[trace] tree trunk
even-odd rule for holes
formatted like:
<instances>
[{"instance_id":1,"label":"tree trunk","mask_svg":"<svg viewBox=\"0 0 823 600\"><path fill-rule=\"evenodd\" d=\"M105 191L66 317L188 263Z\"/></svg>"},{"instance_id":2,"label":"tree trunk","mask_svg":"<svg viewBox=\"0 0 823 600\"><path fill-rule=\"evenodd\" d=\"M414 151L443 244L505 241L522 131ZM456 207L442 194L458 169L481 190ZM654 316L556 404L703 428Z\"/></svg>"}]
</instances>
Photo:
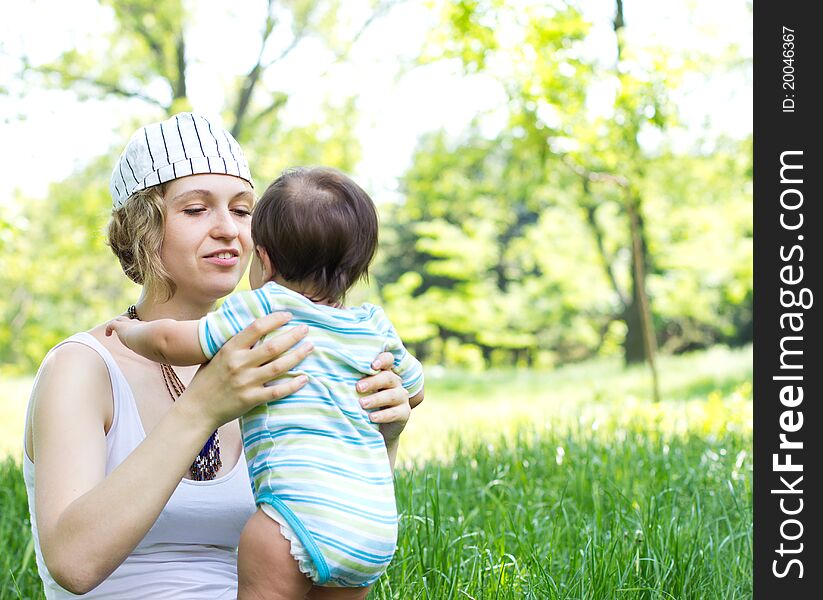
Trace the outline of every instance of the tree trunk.
<instances>
[{"instance_id":1,"label":"tree trunk","mask_svg":"<svg viewBox=\"0 0 823 600\"><path fill-rule=\"evenodd\" d=\"M639 210L640 203L638 198L628 197L626 208L630 222L631 256L631 298L624 311L623 319L627 327L627 331L624 343L624 358L626 364L633 364L653 359L649 354L646 336L655 336L651 320L651 315L645 315L644 306L648 307L648 301L645 297L645 274L648 269L649 262L642 215Z\"/></svg>"},{"instance_id":2,"label":"tree trunk","mask_svg":"<svg viewBox=\"0 0 823 600\"><path fill-rule=\"evenodd\" d=\"M627 365L640 363L646 360L645 346L643 335L643 319L640 307L641 305L636 291L633 290L632 302L626 307L623 316L623 320L626 325L627 329L626 335L623 344L625 362ZM633 289L636 285L636 282L633 281Z\"/></svg>"}]
</instances>

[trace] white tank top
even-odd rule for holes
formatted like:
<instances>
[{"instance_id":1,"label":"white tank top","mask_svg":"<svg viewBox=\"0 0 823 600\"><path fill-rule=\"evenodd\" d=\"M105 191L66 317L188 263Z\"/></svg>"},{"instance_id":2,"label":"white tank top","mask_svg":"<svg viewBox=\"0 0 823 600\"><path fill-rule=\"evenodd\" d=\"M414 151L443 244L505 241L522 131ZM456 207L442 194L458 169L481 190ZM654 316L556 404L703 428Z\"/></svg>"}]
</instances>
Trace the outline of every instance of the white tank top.
<instances>
[{"instance_id":1,"label":"white tank top","mask_svg":"<svg viewBox=\"0 0 823 600\"><path fill-rule=\"evenodd\" d=\"M232 470L219 479L201 482L182 479L153 526L125 561L103 582L88 594L77 596L60 587L49 574L42 557L34 506L35 465L24 451L23 469L38 568L48 600L70 598L210 600L235 599L237 594L236 549L242 528L255 509L245 458L242 454ZM95 350L105 362L110 376L113 395L113 415L111 427L106 436L107 450L106 475L125 459L145 437L131 388L113 357L103 345L89 333L79 333L60 343L80 343Z\"/></svg>"}]
</instances>

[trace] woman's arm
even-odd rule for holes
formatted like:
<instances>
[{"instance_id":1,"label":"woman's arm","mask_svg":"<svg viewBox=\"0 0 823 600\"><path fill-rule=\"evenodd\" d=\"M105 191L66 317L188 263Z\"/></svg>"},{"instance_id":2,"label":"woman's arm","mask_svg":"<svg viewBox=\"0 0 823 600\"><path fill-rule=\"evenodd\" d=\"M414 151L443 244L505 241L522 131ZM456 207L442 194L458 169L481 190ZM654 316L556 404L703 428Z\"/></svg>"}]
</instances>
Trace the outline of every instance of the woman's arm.
<instances>
[{"instance_id":1,"label":"woman's arm","mask_svg":"<svg viewBox=\"0 0 823 600\"><path fill-rule=\"evenodd\" d=\"M305 379L295 378L271 388L263 385L301 361L312 347L305 343L289 351L306 333L299 328L252 348L256 341L285 322L285 316L275 314L258 320L228 342L209 365L202 367L187 389L140 444L112 473L105 475L106 447L104 425L111 408L112 391L105 366L92 350L71 344L57 349L45 364L32 398L34 458L36 462L36 514L44 559L51 575L59 584L73 593L85 593L100 584L125 559L151 527L206 439L215 428L232 420L258 404L289 395L304 385Z\"/></svg>"}]
</instances>

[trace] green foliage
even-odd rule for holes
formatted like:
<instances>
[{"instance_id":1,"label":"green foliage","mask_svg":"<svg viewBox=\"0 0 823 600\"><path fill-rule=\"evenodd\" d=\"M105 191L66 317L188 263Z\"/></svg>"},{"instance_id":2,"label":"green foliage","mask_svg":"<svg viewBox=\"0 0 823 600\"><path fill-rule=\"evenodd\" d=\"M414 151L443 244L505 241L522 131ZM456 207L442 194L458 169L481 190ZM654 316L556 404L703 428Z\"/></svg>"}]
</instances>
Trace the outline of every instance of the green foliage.
<instances>
[{"instance_id":1,"label":"green foliage","mask_svg":"<svg viewBox=\"0 0 823 600\"><path fill-rule=\"evenodd\" d=\"M468 130L452 138L439 131L423 135L401 187L404 201L382 207L381 250L373 272L372 300L383 302L413 352L430 361L479 369L489 365L529 365L545 367L594 355L635 355L640 344L638 289L647 290L657 342L666 353L724 343L742 344L752 338L752 291L751 140L699 139L690 149L673 143L683 132L670 92L688 75L710 66L666 49L627 42L624 28L614 27L614 61L591 54L593 28L575 2L472 0L457 2L438 0L430 3L438 20L421 52L422 62L447 61L460 65L467 75L496 78L506 95L504 128L490 136L480 114ZM50 189L48 200L17 198L21 211L0 215L2 260L0 311L0 363L19 371L30 371L53 343L118 311L137 292L121 275L101 236L108 202L105 186L113 151ZM314 122L298 125L284 120L290 98L266 72L304 39L312 38L340 60L357 37L357 25L337 0L295 1L271 3L259 30L261 55L251 69L239 68L225 93L223 117L245 148L260 192L286 165L325 164L352 172L360 159L356 98L328 98ZM146 102L155 119L188 106L186 35L194 25L188 2L102 2L101 43L65 52L51 64L26 66L28 84L64 87L82 95ZM645 268L645 278L637 280L629 207L639 214L639 261ZM373 1L376 16L391 3ZM715 67L733 68L725 56ZM137 123L124 124L123 136Z\"/></svg>"},{"instance_id":2,"label":"green foliage","mask_svg":"<svg viewBox=\"0 0 823 600\"><path fill-rule=\"evenodd\" d=\"M0 542L4 548L0 556L0 600L23 598L43 598L42 587L37 571L34 553L33 539L31 534L25 485L19 464L11 458L0 458Z\"/></svg>"},{"instance_id":3,"label":"green foliage","mask_svg":"<svg viewBox=\"0 0 823 600\"><path fill-rule=\"evenodd\" d=\"M569 327L586 315L609 311L608 286L599 267L591 262L588 233L566 207L569 195L562 191L570 174L559 171L547 174L531 167L528 153L520 154L517 141L507 134L490 141L474 135L453 147L442 133L424 140L405 179L406 203L391 208L387 216L383 259L376 272L382 293L406 340L424 342L405 327L404 318L424 319L431 327L415 327L418 332L436 330L443 339L477 346L488 361L496 350L509 350L507 362L521 350L529 361L541 350L563 353L563 348L592 344L590 327ZM445 360L447 345L418 344L417 351L435 361ZM398 286L413 297L397 307Z\"/></svg>"},{"instance_id":4,"label":"green foliage","mask_svg":"<svg viewBox=\"0 0 823 600\"><path fill-rule=\"evenodd\" d=\"M712 153L692 149L673 151L670 141L678 131L677 110L668 96L685 74L685 63L665 48L627 46L620 17L614 24L616 59L612 66L592 57L586 46L591 26L572 2L438 2L442 25L433 31L422 56L425 62L457 59L467 73L481 72L499 80L507 95L508 125L490 140L473 128L454 140L441 133L424 136L404 181L405 203L389 208L385 256L378 269L384 300L391 305L399 295L394 286L413 292L413 299L391 310L392 315L415 311L408 328L416 351L434 361L454 362L446 349L476 347L486 362L547 364L614 350L622 344L628 362L644 357L640 289L648 294L656 337L666 351L680 351L721 341L746 342L751 336L751 278L750 141L714 140ZM654 130L663 141L656 148L640 142ZM631 228L630 210L637 214L637 228ZM412 272L418 275L413 291L408 288ZM420 338L433 330L437 337Z\"/></svg>"},{"instance_id":5,"label":"green foliage","mask_svg":"<svg viewBox=\"0 0 823 600\"><path fill-rule=\"evenodd\" d=\"M111 204L108 188L111 160L107 157L96 162L62 182L50 185L46 198L36 199L18 197L17 202L23 207L11 233L15 253L5 253L0 271L0 289L7 290L0 298L0 313L4 325L0 329L0 362L17 371L32 372L50 347L71 334L92 327L108 315L117 314L137 297L137 288L124 277L116 259L105 243L104 230Z\"/></svg>"},{"instance_id":6,"label":"green foliage","mask_svg":"<svg viewBox=\"0 0 823 600\"><path fill-rule=\"evenodd\" d=\"M429 464L400 475L396 486L403 513L401 542L387 577L377 583L374 598L452 598L471 597L525 599L681 598L686 599L742 598L751 595L751 467L747 439L730 435L715 441L692 438L654 439L639 431L629 431L621 441L525 430L512 442L503 439L456 447L455 459L444 464Z\"/></svg>"},{"instance_id":7,"label":"green foliage","mask_svg":"<svg viewBox=\"0 0 823 600\"><path fill-rule=\"evenodd\" d=\"M737 343L750 340L752 335L753 267L753 234L751 193L751 138L742 142L719 140L711 151L703 154L679 155L667 152L651 163L648 172L648 213L651 222L664 225L649 227L649 243L657 263L657 270L649 279L649 288L655 300L656 313L667 333L662 334L668 351L676 351L713 344L718 341Z\"/></svg>"},{"instance_id":8,"label":"green foliage","mask_svg":"<svg viewBox=\"0 0 823 600\"><path fill-rule=\"evenodd\" d=\"M0 249L15 248L13 253L3 252L0 288L7 291L0 299L0 363L7 372L32 372L50 347L75 332L88 328L117 313L137 298L138 290L125 278L105 242L104 230L111 204L108 188L110 170L121 144L117 145L63 181L51 185L46 198L17 197L14 202L23 208L14 217L0 216ZM111 17L101 31L102 44L91 45L88 50L65 50L53 63L25 65L28 85L70 89L80 97L139 100L153 109L123 126L124 137L142 123L192 108L187 95L187 72L186 33L192 21L186 4L178 0L159 2L132 0L125 2L101 2L101 14ZM261 50L257 65L239 77L227 100L225 121L244 146L260 192L287 166L321 164L352 171L360 157L359 144L354 135L355 104L352 98L331 99L313 122L298 126L285 123L280 114L288 101L287 94L263 86L263 74L277 60L262 57L272 35L290 35L292 41L281 57L310 35L326 41L341 55L350 46L335 32L338 1L319 2L298 1L271 4L261 34Z\"/></svg>"},{"instance_id":9,"label":"green foliage","mask_svg":"<svg viewBox=\"0 0 823 600\"><path fill-rule=\"evenodd\" d=\"M575 175L556 158L551 169L530 168L535 159L510 130L491 141L470 133L464 140L450 141L442 132L423 140L405 180L406 203L386 208L382 257L375 270L382 297L404 336L419 354L432 360L450 362L443 339L475 346L489 362L570 360L599 352L614 352L613 335L623 336L612 325L624 308L615 286L626 296L631 283L626 220L614 188L603 185L595 198L585 195ZM659 339L667 351L679 351L723 341L741 343L750 339L752 238L748 154L749 143L728 142L710 154L664 152L646 159L641 191L645 198L645 223L649 253L656 260L647 284L654 306ZM590 208L598 229L588 221Z\"/></svg>"}]
</instances>

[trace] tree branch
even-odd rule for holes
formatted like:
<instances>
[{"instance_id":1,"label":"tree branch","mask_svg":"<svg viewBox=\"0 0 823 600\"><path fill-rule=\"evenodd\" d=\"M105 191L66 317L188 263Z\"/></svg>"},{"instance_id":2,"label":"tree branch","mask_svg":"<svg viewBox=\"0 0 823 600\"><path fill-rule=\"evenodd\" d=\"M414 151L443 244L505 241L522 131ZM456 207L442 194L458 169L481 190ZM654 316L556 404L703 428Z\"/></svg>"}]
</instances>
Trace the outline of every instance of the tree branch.
<instances>
[{"instance_id":1,"label":"tree branch","mask_svg":"<svg viewBox=\"0 0 823 600\"><path fill-rule=\"evenodd\" d=\"M256 113L247 120L249 124L254 125L273 112L283 107L288 102L288 95L281 93L273 93L274 100L265 108Z\"/></svg>"},{"instance_id":2,"label":"tree branch","mask_svg":"<svg viewBox=\"0 0 823 600\"><path fill-rule=\"evenodd\" d=\"M375 20L383 16L393 8L405 2L407 0L388 0L379 3L371 14L362 24L352 37L345 49L337 51L333 62L338 62L342 60L346 57L353 47Z\"/></svg>"},{"instance_id":3,"label":"tree branch","mask_svg":"<svg viewBox=\"0 0 823 600\"><path fill-rule=\"evenodd\" d=\"M174 100L187 97L186 65L185 37L182 30L178 33L178 37L175 50L176 54L176 70L177 70L173 87L174 92L173 97Z\"/></svg>"},{"instance_id":4,"label":"tree branch","mask_svg":"<svg viewBox=\"0 0 823 600\"><path fill-rule=\"evenodd\" d=\"M154 37L144 25L141 17L146 14L144 10L132 3L119 3L119 12L123 17L128 18L135 33L139 35L145 42L155 57L157 61L158 70L165 75L172 88L174 88L173 83L165 72L167 67L166 60L166 56L161 42L158 38ZM118 3L112 3L116 11L118 8Z\"/></svg>"},{"instance_id":5,"label":"tree branch","mask_svg":"<svg viewBox=\"0 0 823 600\"><path fill-rule=\"evenodd\" d=\"M144 101L167 111L169 107L160 101L139 91L128 90L119 86L118 84L97 79L93 77L70 74L66 73L55 67L44 65L34 66L28 65L25 70L35 71L45 75L54 75L58 76L65 87L73 83L83 83L99 89L106 93L127 98L135 98Z\"/></svg>"},{"instance_id":6,"label":"tree branch","mask_svg":"<svg viewBox=\"0 0 823 600\"><path fill-rule=\"evenodd\" d=\"M239 138L244 124L253 93L263 72L268 66L261 63L267 45L276 24L273 10L274 0L268 0L266 21L264 25L257 59L255 64L246 76L240 90L234 112L234 122L231 128L231 132L234 137ZM292 45L296 45L293 39Z\"/></svg>"},{"instance_id":7,"label":"tree branch","mask_svg":"<svg viewBox=\"0 0 823 600\"><path fill-rule=\"evenodd\" d=\"M248 121L255 122L286 104L284 99L278 98L252 117L247 116L253 94L264 72L273 65L285 59L299 44L306 36L309 30L308 16L295 28L292 39L288 45L276 56L263 64L262 58L277 20L273 17L273 0L269 0L266 23L264 29L257 61L244 80L235 110L235 122L231 129L233 136L237 138L241 135L244 126ZM334 62L339 62L375 20L405 0L387 0L379 4L354 35L348 45L346 50L336 52ZM309 16L314 8L312 5ZM324 76L327 71L319 76Z\"/></svg>"},{"instance_id":8,"label":"tree branch","mask_svg":"<svg viewBox=\"0 0 823 600\"><path fill-rule=\"evenodd\" d=\"M599 172L589 170L579 165L564 157L562 162L575 173L585 180L595 183L610 183L622 188L628 188L630 181L623 176L609 173Z\"/></svg>"},{"instance_id":9,"label":"tree branch","mask_svg":"<svg viewBox=\"0 0 823 600\"><path fill-rule=\"evenodd\" d=\"M596 243L605 267L607 275L615 292L620 300L624 310L628 305L629 301L627 295L621 289L617 281L614 271L613 258L608 252L605 247L604 236L603 232L596 218L596 206L594 202L589 202L584 207L588 223L594 235ZM584 178L582 181L584 195L587 199L591 197L590 180Z\"/></svg>"}]
</instances>

